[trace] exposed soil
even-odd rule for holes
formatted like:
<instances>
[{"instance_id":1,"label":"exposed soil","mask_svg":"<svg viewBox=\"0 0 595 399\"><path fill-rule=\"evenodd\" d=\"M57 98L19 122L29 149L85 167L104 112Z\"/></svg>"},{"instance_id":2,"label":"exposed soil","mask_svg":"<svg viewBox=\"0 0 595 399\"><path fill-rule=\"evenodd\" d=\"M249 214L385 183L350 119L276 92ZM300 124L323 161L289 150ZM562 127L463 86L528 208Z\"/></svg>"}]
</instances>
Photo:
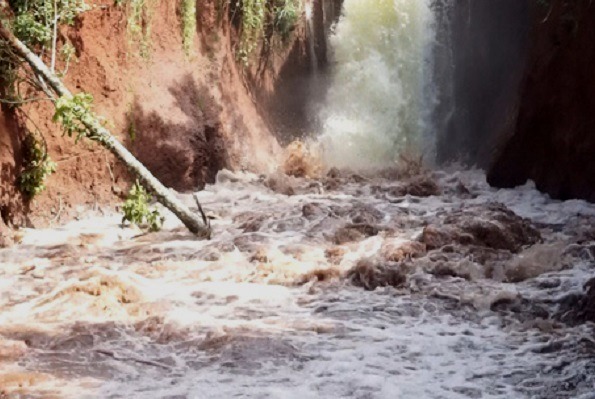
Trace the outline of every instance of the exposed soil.
<instances>
[{"instance_id":1,"label":"exposed soil","mask_svg":"<svg viewBox=\"0 0 595 399\"><path fill-rule=\"evenodd\" d=\"M21 168L22 159L21 142L21 138L19 134L19 126L17 121L15 115L3 107L0 117L0 152L0 214L1 218L0 223L0 241L5 241L5 230L7 225L18 224L22 224L25 222L22 217L25 214L26 206L19 190L17 190L16 183L17 176ZM9 132L14 132L11 134L6 134Z\"/></svg>"},{"instance_id":2,"label":"exposed soil","mask_svg":"<svg viewBox=\"0 0 595 399\"><path fill-rule=\"evenodd\" d=\"M150 59L140 57L139 44L132 41L127 33L127 16L124 9L95 0L90 2L92 9L79 17L74 26L61 28L59 41L70 40L75 47L77 59L71 63L64 82L74 91L85 91L94 95L95 111L109 120L108 126L163 183L177 190L194 190L214 181L216 172L223 167L267 172L275 166L279 147L258 110L259 106L249 90L256 90L256 85L274 81L285 60L283 53L261 65L262 83L247 84L242 68L236 60L234 50L237 35L226 15L219 16L215 0L200 0L195 45L188 57L183 53L179 12L176 2L157 2L151 24L152 34ZM127 191L132 178L106 151L91 143L75 144L50 121L54 111L47 102L24 105L23 110L45 135L51 158L58 163L58 171L48 179L46 191L29 203L21 197L14 184L21 170L20 147L25 128L33 129L31 122L19 123L4 109L0 116L0 158L2 173L0 188L0 205L4 221L16 226L25 224L24 214L36 225L64 221L89 209L102 210L118 204ZM286 44L290 53L294 40L299 41L299 31ZM59 61L56 69L63 70L64 64Z\"/></svg>"}]
</instances>

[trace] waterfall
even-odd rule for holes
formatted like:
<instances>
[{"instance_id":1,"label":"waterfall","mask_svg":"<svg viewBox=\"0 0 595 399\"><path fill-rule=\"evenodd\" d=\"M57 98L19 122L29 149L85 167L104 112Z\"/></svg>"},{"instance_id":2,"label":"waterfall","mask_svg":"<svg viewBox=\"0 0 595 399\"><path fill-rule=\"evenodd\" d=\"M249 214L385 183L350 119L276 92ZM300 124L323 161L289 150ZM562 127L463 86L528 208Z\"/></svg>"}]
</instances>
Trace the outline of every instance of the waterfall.
<instances>
[{"instance_id":1,"label":"waterfall","mask_svg":"<svg viewBox=\"0 0 595 399\"><path fill-rule=\"evenodd\" d=\"M307 1L305 4L305 13L307 25L308 45L309 49L309 53L311 65L311 70L314 77L317 75L318 67L318 59L315 47L316 41L316 36L314 27L313 16L313 12L312 8L313 6L312 1Z\"/></svg>"},{"instance_id":2,"label":"waterfall","mask_svg":"<svg viewBox=\"0 0 595 399\"><path fill-rule=\"evenodd\" d=\"M433 70L432 59L433 47L436 41L435 18L430 0L344 0L342 16L329 39L332 65L332 76L324 107L321 112L322 131L317 139L327 166L348 167L354 169L369 169L390 165L401 151L432 152L434 143L430 118L437 99L432 81Z\"/></svg>"}]
</instances>

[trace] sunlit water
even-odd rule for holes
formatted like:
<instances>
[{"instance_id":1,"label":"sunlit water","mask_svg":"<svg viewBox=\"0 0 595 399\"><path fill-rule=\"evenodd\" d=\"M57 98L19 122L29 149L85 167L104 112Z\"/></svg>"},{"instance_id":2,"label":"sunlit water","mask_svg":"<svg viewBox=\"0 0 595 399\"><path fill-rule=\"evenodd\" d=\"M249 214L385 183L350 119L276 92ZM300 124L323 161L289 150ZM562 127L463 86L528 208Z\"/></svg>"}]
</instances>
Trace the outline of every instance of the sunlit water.
<instances>
[{"instance_id":1,"label":"sunlit water","mask_svg":"<svg viewBox=\"0 0 595 399\"><path fill-rule=\"evenodd\" d=\"M353 177L335 180L278 180L276 186L290 183L296 195L289 196L271 191L266 179L247 174L220 173L219 182L198 194L213 220L214 236L212 241L197 241L169 215L163 232L145 235L132 228L119 228L119 216L94 217L52 229L26 231L20 245L0 251L0 390L15 398L428 398L592 398L595 379L593 325L570 326L553 320L561 305L557 299L582 291L582 285L593 273L593 241L576 242L573 236L593 222L595 206L580 201L554 202L529 185L513 190L489 189L481 172L434 172L443 194L424 198L391 194L399 181ZM354 285L344 276L361 258L381 258L383 244L416 240L427 223L438 223L457 209L480 219L485 216L473 209L493 201L500 202L538 226L545 241L533 248L558 248L541 258L527 250L502 262L508 264L523 258L538 258L535 275L520 283L505 283L480 275L467 279L426 272L422 265L444 257L463 267L482 268L481 264L438 248L412 263L402 285L368 291ZM378 226L380 233L337 244L336 230L353 223ZM521 298L526 307L521 313L495 307L496 301L508 298Z\"/></svg>"}]
</instances>

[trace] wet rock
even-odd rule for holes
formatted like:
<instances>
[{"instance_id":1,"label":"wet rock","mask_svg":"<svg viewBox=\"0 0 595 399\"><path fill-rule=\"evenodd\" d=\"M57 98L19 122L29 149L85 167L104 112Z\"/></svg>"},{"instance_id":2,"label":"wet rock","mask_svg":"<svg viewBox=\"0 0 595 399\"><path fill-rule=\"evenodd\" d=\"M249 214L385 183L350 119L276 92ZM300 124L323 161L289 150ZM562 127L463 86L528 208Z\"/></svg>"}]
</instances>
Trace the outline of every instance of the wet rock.
<instances>
[{"instance_id":1,"label":"wet rock","mask_svg":"<svg viewBox=\"0 0 595 399\"><path fill-rule=\"evenodd\" d=\"M302 275L296 282L299 285L314 281L315 282L324 282L332 280L341 277L341 273L338 269L331 267L321 268L314 269Z\"/></svg>"},{"instance_id":2,"label":"wet rock","mask_svg":"<svg viewBox=\"0 0 595 399\"><path fill-rule=\"evenodd\" d=\"M460 181L459 181L456 186L455 188L455 192L459 197L464 198L469 198L473 197L473 196L468 188Z\"/></svg>"},{"instance_id":3,"label":"wet rock","mask_svg":"<svg viewBox=\"0 0 595 399\"><path fill-rule=\"evenodd\" d=\"M380 250L381 257L386 260L392 262L399 262L407 259L420 257L426 254L426 246L424 243L413 241L405 241L397 239L386 239Z\"/></svg>"},{"instance_id":4,"label":"wet rock","mask_svg":"<svg viewBox=\"0 0 595 399\"><path fill-rule=\"evenodd\" d=\"M314 203L308 203L302 206L302 214L306 219L311 220L325 213L325 211L320 204Z\"/></svg>"},{"instance_id":5,"label":"wet rock","mask_svg":"<svg viewBox=\"0 0 595 399\"><path fill-rule=\"evenodd\" d=\"M542 279L537 282L537 287L541 289L550 289L555 288L560 286L562 282L559 278L549 278L545 279Z\"/></svg>"},{"instance_id":6,"label":"wet rock","mask_svg":"<svg viewBox=\"0 0 595 399\"><path fill-rule=\"evenodd\" d=\"M330 169L329 170L326 175L327 178L336 179L342 177L341 171L337 168L334 167Z\"/></svg>"},{"instance_id":7,"label":"wet rock","mask_svg":"<svg viewBox=\"0 0 595 399\"><path fill-rule=\"evenodd\" d=\"M332 242L337 245L345 244L345 243L362 240L367 237L374 236L378 234L380 230L377 226L375 226L368 224L363 223L361 224L349 224L336 230L336 231L332 237Z\"/></svg>"},{"instance_id":8,"label":"wet rock","mask_svg":"<svg viewBox=\"0 0 595 399\"><path fill-rule=\"evenodd\" d=\"M365 236L359 230L351 228L345 227L341 227L336 231L332 237L332 242L337 245L341 245L350 242L362 240Z\"/></svg>"},{"instance_id":9,"label":"wet rock","mask_svg":"<svg viewBox=\"0 0 595 399\"><path fill-rule=\"evenodd\" d=\"M244 212L237 215L233 217L233 222L239 225L238 227L245 232L254 232L259 231L262 225L267 218L267 215L260 213L253 212L247 211L249 212Z\"/></svg>"},{"instance_id":10,"label":"wet rock","mask_svg":"<svg viewBox=\"0 0 595 399\"><path fill-rule=\"evenodd\" d=\"M430 225L424 228L421 238L421 242L426 245L428 250L441 248L445 246L454 242L458 242L459 238L458 233L456 229L452 227L441 227Z\"/></svg>"},{"instance_id":11,"label":"wet rock","mask_svg":"<svg viewBox=\"0 0 595 399\"><path fill-rule=\"evenodd\" d=\"M187 340L189 336L189 331L188 329L178 325L166 322L162 316L151 316L134 324L134 329L139 333L150 338L159 344L166 344L174 342L178 342Z\"/></svg>"},{"instance_id":12,"label":"wet rock","mask_svg":"<svg viewBox=\"0 0 595 399\"><path fill-rule=\"evenodd\" d=\"M236 237L233 241L233 245L241 252L253 252L257 250L262 247L262 245L268 242L268 238L264 235L255 233L245 234L241 236Z\"/></svg>"},{"instance_id":13,"label":"wet rock","mask_svg":"<svg viewBox=\"0 0 595 399\"><path fill-rule=\"evenodd\" d=\"M280 194L290 196L295 195L294 183L290 177L282 173L277 172L268 176L265 180L264 185L272 191Z\"/></svg>"},{"instance_id":14,"label":"wet rock","mask_svg":"<svg viewBox=\"0 0 595 399\"><path fill-rule=\"evenodd\" d=\"M347 182L362 182L368 180L362 176L352 172L352 171L344 169L340 169L333 167L327 172L326 177L332 179L341 179Z\"/></svg>"},{"instance_id":15,"label":"wet rock","mask_svg":"<svg viewBox=\"0 0 595 399\"><path fill-rule=\"evenodd\" d=\"M351 183L360 183L369 180L364 177L358 174L352 172L348 170L342 170L335 168L331 168L327 173L325 177L322 179L322 183L325 189L331 191L337 190L339 188L343 185Z\"/></svg>"},{"instance_id":16,"label":"wet rock","mask_svg":"<svg viewBox=\"0 0 595 399\"><path fill-rule=\"evenodd\" d=\"M570 312L569 319L570 317L576 321L584 322L586 321L595 322L595 277L585 283L584 288L585 292L583 296L578 299L574 306L570 307Z\"/></svg>"},{"instance_id":17,"label":"wet rock","mask_svg":"<svg viewBox=\"0 0 595 399\"><path fill-rule=\"evenodd\" d=\"M501 281L512 282L514 283L524 281L531 278L534 278L545 273L560 270L564 268L566 263L563 255L564 243L558 243L554 244L539 244L527 249L510 261L502 265L502 270L495 270L493 274L503 274L500 279Z\"/></svg>"},{"instance_id":18,"label":"wet rock","mask_svg":"<svg viewBox=\"0 0 595 399\"><path fill-rule=\"evenodd\" d=\"M378 197L386 198L392 202L400 202L400 199L394 197L402 197L408 195L414 197L426 197L440 195L442 191L441 189L434 179L428 174L424 174L414 176L402 181L398 184L389 186L377 185L371 187L371 191Z\"/></svg>"},{"instance_id":19,"label":"wet rock","mask_svg":"<svg viewBox=\"0 0 595 399\"><path fill-rule=\"evenodd\" d=\"M524 324L526 329L539 327L540 321L542 321L550 319L550 313L547 307L542 303L538 301L528 299L521 296L517 293L508 291L501 291L487 296L490 311L511 315L514 314L516 319Z\"/></svg>"},{"instance_id":20,"label":"wet rock","mask_svg":"<svg viewBox=\"0 0 595 399\"><path fill-rule=\"evenodd\" d=\"M217 173L216 177L216 181L218 184L231 183L236 183L241 181L240 177L238 175L231 171L227 169L222 169Z\"/></svg>"},{"instance_id":21,"label":"wet rock","mask_svg":"<svg viewBox=\"0 0 595 399\"><path fill-rule=\"evenodd\" d=\"M462 395L462 397L472 399L480 399L484 396L483 395L482 391L476 388L468 387L460 386L462 387L456 387L452 388L452 391L458 394Z\"/></svg>"},{"instance_id":22,"label":"wet rock","mask_svg":"<svg viewBox=\"0 0 595 399\"><path fill-rule=\"evenodd\" d=\"M354 224L377 224L381 222L384 218L384 214L375 208L371 206L365 204L357 203L347 212L346 216L348 216Z\"/></svg>"},{"instance_id":23,"label":"wet rock","mask_svg":"<svg viewBox=\"0 0 595 399\"><path fill-rule=\"evenodd\" d=\"M427 268L426 271L436 276L443 277L458 277L467 280L477 280L485 277L485 268L480 264L465 259L455 262L438 262Z\"/></svg>"},{"instance_id":24,"label":"wet rock","mask_svg":"<svg viewBox=\"0 0 595 399\"><path fill-rule=\"evenodd\" d=\"M216 249L211 247L206 247L200 251L195 255L196 259L197 259L209 262L213 262L218 260L222 257L221 256L220 252Z\"/></svg>"},{"instance_id":25,"label":"wet rock","mask_svg":"<svg viewBox=\"0 0 595 399\"><path fill-rule=\"evenodd\" d=\"M323 186L325 190L330 191L335 191L339 189L342 184L341 180L333 178L325 178L323 181Z\"/></svg>"},{"instance_id":26,"label":"wet rock","mask_svg":"<svg viewBox=\"0 0 595 399\"><path fill-rule=\"evenodd\" d=\"M380 262L375 259L362 259L346 274L352 284L365 288L367 290L374 290L379 287L384 287L388 286L397 287L402 286L406 280L406 275L401 264L390 262Z\"/></svg>"},{"instance_id":27,"label":"wet rock","mask_svg":"<svg viewBox=\"0 0 595 399\"><path fill-rule=\"evenodd\" d=\"M414 176L392 190L390 194L394 196L400 196L409 195L417 197L426 197L440 195L441 191L437 183L428 175L424 174L422 175Z\"/></svg>"},{"instance_id":28,"label":"wet rock","mask_svg":"<svg viewBox=\"0 0 595 399\"><path fill-rule=\"evenodd\" d=\"M525 245L532 245L541 240L541 235L531 224L528 220L522 218L501 204L494 203L483 206L478 206L456 211L448 215L440 226L436 225L430 225L425 228L421 239L428 249L436 249L448 244L458 243L464 245L472 245L505 250L516 253L520 251Z\"/></svg>"}]
</instances>

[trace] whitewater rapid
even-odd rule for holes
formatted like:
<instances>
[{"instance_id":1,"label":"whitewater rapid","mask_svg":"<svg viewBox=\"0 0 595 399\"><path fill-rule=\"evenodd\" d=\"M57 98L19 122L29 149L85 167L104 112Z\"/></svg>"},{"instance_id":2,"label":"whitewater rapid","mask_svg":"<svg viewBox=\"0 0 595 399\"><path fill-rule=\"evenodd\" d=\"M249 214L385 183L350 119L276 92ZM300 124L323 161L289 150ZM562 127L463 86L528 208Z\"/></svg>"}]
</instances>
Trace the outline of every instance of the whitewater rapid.
<instances>
[{"instance_id":1,"label":"whitewater rapid","mask_svg":"<svg viewBox=\"0 0 595 399\"><path fill-rule=\"evenodd\" d=\"M592 398L595 381L593 324L567 323L557 315L564 310L564 298L584 292L582 286L593 274L595 241L575 239L595 221L595 206L581 201L553 201L529 184L514 190L490 189L481 171L430 172L441 193L424 197L407 194L397 180L346 174L316 180L220 171L218 182L197 194L214 223L213 241L197 241L168 213L163 232L144 234L133 228L120 228L118 215L88 217L57 228L21 231L20 245L0 250L0 393L9 398L550 398ZM428 224L440 226L450 214L492 224L487 212L497 201L536 227L543 239L515 254L489 248L467 253L465 245L447 245L398 262L386 260L385 248L418 242ZM377 262L400 272L403 280L367 291L348 273L362 261ZM519 262L533 270L529 276L515 283L489 276L477 256L496 254L494 262L506 269ZM442 262L450 268L448 273L436 272Z\"/></svg>"}]
</instances>

